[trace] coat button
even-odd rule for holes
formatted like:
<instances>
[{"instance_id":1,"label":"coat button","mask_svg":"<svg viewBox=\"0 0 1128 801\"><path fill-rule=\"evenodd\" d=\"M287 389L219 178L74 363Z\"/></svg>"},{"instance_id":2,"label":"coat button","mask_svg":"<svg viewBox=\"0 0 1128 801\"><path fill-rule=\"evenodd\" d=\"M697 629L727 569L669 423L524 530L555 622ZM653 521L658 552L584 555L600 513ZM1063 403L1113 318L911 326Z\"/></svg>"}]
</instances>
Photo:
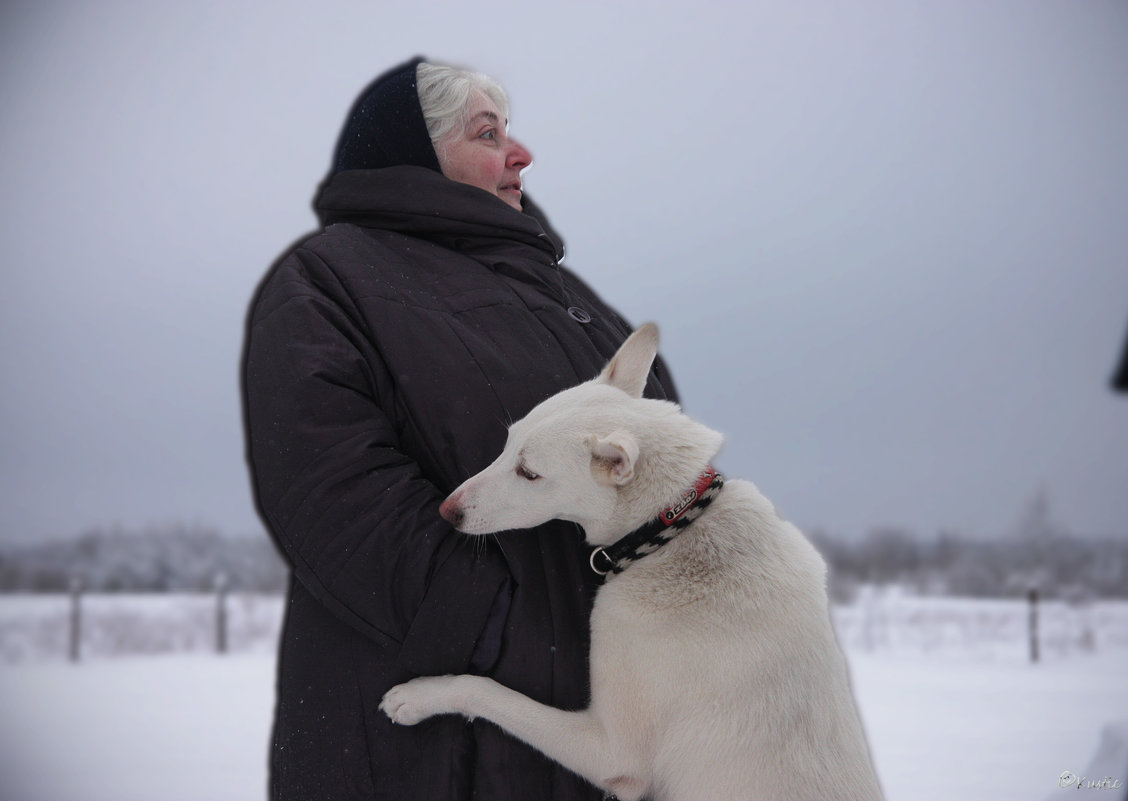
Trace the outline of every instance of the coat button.
<instances>
[{"instance_id":1,"label":"coat button","mask_svg":"<svg viewBox=\"0 0 1128 801\"><path fill-rule=\"evenodd\" d=\"M583 309L579 307L573 306L567 309L569 315L576 321L582 324L586 324L591 322L591 316Z\"/></svg>"}]
</instances>

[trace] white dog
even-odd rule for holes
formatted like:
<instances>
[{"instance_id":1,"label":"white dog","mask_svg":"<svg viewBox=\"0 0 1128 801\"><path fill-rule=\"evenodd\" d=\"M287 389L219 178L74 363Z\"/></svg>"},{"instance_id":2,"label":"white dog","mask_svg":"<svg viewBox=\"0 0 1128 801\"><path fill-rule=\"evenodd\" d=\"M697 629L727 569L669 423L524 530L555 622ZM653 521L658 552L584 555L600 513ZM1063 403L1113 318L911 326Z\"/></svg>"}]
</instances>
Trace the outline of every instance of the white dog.
<instances>
[{"instance_id":1,"label":"white dog","mask_svg":"<svg viewBox=\"0 0 1128 801\"><path fill-rule=\"evenodd\" d=\"M593 546L592 567L610 574L598 593L591 619L591 703L585 711L563 711L541 704L480 675L419 678L390 689L380 706L397 724L412 725L432 715L453 713L488 719L623 801L732 801L758 799L869 801L882 798L829 614L823 560L795 527L782 519L751 482L723 480L708 466L723 442L720 435L684 415L676 404L640 397L658 344L658 329L648 324L632 334L598 378L549 398L512 426L503 452L493 464L464 483L444 503L440 512L460 530L473 535L529 527L557 518L580 523Z\"/></svg>"}]
</instances>

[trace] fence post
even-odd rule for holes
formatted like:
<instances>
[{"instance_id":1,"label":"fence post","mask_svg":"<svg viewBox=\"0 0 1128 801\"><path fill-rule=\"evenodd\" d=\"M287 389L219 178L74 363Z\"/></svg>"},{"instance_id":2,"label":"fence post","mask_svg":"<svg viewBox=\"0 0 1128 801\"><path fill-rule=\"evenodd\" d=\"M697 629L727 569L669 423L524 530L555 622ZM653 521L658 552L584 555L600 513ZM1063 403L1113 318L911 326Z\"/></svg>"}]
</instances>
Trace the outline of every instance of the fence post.
<instances>
[{"instance_id":1,"label":"fence post","mask_svg":"<svg viewBox=\"0 0 1128 801\"><path fill-rule=\"evenodd\" d=\"M216 620L215 624L216 650L218 654L227 654L228 646L227 627L228 629L226 601L228 582L225 574L220 573L216 575L214 583L216 591Z\"/></svg>"},{"instance_id":2,"label":"fence post","mask_svg":"<svg viewBox=\"0 0 1128 801\"><path fill-rule=\"evenodd\" d=\"M1038 603L1039 595L1037 586L1031 586L1028 592L1029 612L1029 645L1030 661L1033 665L1039 661L1038 624Z\"/></svg>"},{"instance_id":3,"label":"fence post","mask_svg":"<svg viewBox=\"0 0 1128 801\"><path fill-rule=\"evenodd\" d=\"M83 580L76 576L71 579L69 587L70 593L69 656L69 662L78 663L81 657L82 597L84 586Z\"/></svg>"}]
</instances>

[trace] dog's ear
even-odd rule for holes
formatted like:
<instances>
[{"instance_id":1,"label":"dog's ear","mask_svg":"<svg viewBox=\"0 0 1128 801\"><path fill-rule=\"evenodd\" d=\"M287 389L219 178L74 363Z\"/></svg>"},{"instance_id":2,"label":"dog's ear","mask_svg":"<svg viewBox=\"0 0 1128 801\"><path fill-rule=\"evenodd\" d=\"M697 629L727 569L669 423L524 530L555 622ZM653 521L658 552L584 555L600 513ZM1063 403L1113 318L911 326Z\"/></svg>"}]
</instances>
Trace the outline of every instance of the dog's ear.
<instances>
[{"instance_id":1,"label":"dog's ear","mask_svg":"<svg viewBox=\"0 0 1128 801\"><path fill-rule=\"evenodd\" d=\"M597 479L605 483L621 486L631 481L634 475L634 467L639 455L638 445L634 437L624 431L616 431L604 437L592 436L589 441L592 453L592 470Z\"/></svg>"},{"instance_id":2,"label":"dog's ear","mask_svg":"<svg viewBox=\"0 0 1128 801\"><path fill-rule=\"evenodd\" d=\"M641 398L651 366L657 354L659 341L658 327L652 323L646 323L635 331L622 345L598 377L598 381L617 387L633 397Z\"/></svg>"}]
</instances>

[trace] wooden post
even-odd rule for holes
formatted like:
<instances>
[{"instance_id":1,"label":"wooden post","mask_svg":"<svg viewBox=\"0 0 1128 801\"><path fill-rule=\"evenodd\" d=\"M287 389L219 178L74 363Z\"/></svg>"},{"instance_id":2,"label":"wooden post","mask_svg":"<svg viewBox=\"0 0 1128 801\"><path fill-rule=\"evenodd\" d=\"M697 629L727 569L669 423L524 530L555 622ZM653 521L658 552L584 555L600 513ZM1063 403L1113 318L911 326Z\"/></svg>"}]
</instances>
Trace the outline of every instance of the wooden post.
<instances>
[{"instance_id":1,"label":"wooden post","mask_svg":"<svg viewBox=\"0 0 1128 801\"><path fill-rule=\"evenodd\" d=\"M228 649L226 600L227 590L227 580L225 574L220 573L215 577L216 599L216 620L215 624L216 644L216 653L225 654Z\"/></svg>"},{"instance_id":2,"label":"wooden post","mask_svg":"<svg viewBox=\"0 0 1128 801\"><path fill-rule=\"evenodd\" d=\"M70 615L69 638L69 662L78 663L81 656L82 622L81 608L84 583L80 577L72 577L70 584Z\"/></svg>"},{"instance_id":3,"label":"wooden post","mask_svg":"<svg viewBox=\"0 0 1128 801\"><path fill-rule=\"evenodd\" d=\"M1038 625L1038 588L1035 586L1031 586L1028 592L1029 610L1029 638L1030 660L1032 664L1036 664L1039 660Z\"/></svg>"}]
</instances>

